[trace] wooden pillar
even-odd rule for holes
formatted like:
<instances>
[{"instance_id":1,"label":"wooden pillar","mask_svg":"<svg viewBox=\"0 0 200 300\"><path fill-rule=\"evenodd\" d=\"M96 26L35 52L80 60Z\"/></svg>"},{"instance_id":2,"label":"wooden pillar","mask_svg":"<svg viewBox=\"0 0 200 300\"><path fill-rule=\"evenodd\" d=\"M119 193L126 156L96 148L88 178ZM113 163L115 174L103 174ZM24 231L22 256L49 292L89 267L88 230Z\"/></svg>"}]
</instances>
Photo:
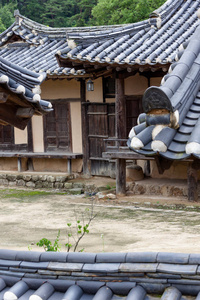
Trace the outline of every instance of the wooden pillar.
<instances>
[{"instance_id":1,"label":"wooden pillar","mask_svg":"<svg viewBox=\"0 0 200 300\"><path fill-rule=\"evenodd\" d=\"M83 173L86 174L90 175L91 173L90 163L89 156L89 149L88 130L87 109L86 100L86 95L85 80L81 79L80 81L81 97L81 110L82 128L82 138L83 156Z\"/></svg>"},{"instance_id":2,"label":"wooden pillar","mask_svg":"<svg viewBox=\"0 0 200 300\"><path fill-rule=\"evenodd\" d=\"M115 113L116 125L115 129L116 137L120 139L126 138L126 104L124 92L124 78L116 78L115 81L115 96L116 100L115 109Z\"/></svg>"},{"instance_id":3,"label":"wooden pillar","mask_svg":"<svg viewBox=\"0 0 200 300\"><path fill-rule=\"evenodd\" d=\"M189 164L188 169L188 175L187 173L188 179L188 200L193 202L197 202L198 200L198 176L197 172L199 168L200 167L199 162L195 161L193 163Z\"/></svg>"},{"instance_id":4,"label":"wooden pillar","mask_svg":"<svg viewBox=\"0 0 200 300\"><path fill-rule=\"evenodd\" d=\"M115 95L116 99L115 110L115 120L116 124L115 131L116 138L122 139L126 138L126 104L124 92L124 79L122 76L118 75L118 76L115 80L116 90ZM119 195L124 195L126 192L126 160L124 159L117 159L116 166L116 193Z\"/></svg>"}]
</instances>

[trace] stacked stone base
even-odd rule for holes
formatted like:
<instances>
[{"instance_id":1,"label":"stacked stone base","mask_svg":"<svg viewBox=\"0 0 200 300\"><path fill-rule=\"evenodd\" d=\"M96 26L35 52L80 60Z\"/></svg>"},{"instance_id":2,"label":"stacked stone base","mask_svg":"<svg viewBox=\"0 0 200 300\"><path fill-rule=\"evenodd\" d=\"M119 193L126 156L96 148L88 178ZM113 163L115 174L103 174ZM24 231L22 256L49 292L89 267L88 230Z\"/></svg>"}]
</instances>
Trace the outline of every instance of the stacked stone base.
<instances>
[{"instance_id":1,"label":"stacked stone base","mask_svg":"<svg viewBox=\"0 0 200 300\"><path fill-rule=\"evenodd\" d=\"M177 184L176 181L173 185L173 182L169 183L169 182L164 183L159 180L157 180L157 184L154 179L154 181L148 180L148 183L147 181L131 182L127 183L127 190L129 195L133 194L136 195L147 195L169 197L187 197L188 195L188 190L187 183L183 184Z\"/></svg>"},{"instance_id":2,"label":"stacked stone base","mask_svg":"<svg viewBox=\"0 0 200 300\"><path fill-rule=\"evenodd\" d=\"M52 189L69 189L73 188L73 184L67 181L74 179L74 175L52 175L22 174L0 174L0 186L11 187L23 187L41 189L39 188Z\"/></svg>"}]
</instances>

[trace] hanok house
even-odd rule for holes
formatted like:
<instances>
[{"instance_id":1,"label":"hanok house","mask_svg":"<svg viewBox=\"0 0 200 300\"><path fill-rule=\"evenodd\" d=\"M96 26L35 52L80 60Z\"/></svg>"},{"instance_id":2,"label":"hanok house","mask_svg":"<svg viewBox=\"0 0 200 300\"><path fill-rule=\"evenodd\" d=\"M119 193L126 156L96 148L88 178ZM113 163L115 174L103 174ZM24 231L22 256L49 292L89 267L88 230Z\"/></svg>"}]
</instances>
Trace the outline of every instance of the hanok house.
<instances>
[{"instance_id":1,"label":"hanok house","mask_svg":"<svg viewBox=\"0 0 200 300\"><path fill-rule=\"evenodd\" d=\"M171 64L170 72L177 63L182 52L193 35L199 23L198 17L200 4L200 1L188 1L168 1L150 16L150 19L139 23L126 25L120 28L110 28L97 32L91 31L87 33L83 32L71 33L67 37L77 43L73 50L66 49L57 54L61 66L66 67L73 67L76 69L84 68L85 72L89 74L93 73L93 78L110 77L115 80L115 133L113 132L114 139L109 139L112 143L103 154L103 158L117 159L117 167L116 171L117 179L117 193L125 193L126 185L126 159L145 160L151 160L150 169L151 176L157 177L166 176L172 178L187 178L187 160L188 156L182 155L171 155L166 156L167 162L159 155L157 150L146 152L144 147L150 147L150 140L140 144L140 152L137 147L132 146L136 153L129 151L125 151L122 142L126 138L131 127L136 124L137 113L142 111L142 95L148 86L155 86L160 84L163 75ZM146 123L151 125L151 130L157 123L172 128L172 118L178 117L174 110L181 106L184 111L189 102L189 98L194 97L194 89L190 90L188 85L185 86L185 91L181 93L180 99L176 103L175 107L167 105L166 97L170 98L179 87L183 87L186 81L181 85L185 75L189 77L183 67L175 77L166 76L165 79L169 78L161 89L163 89L163 95L158 97L157 88L149 95L148 91L144 94L149 96L151 102L145 103L144 111L148 114L167 114L156 118L151 117L151 122L145 120ZM198 54L198 48L196 54L192 49L187 55L184 64L188 65L188 72ZM171 146L173 152L181 153L182 137L179 137L178 142L173 142ZM151 135L149 127L145 132L145 138L150 139ZM175 130L182 124L177 120ZM199 80L197 76L194 86L197 91L198 89L195 83ZM86 153L90 159L90 148ZM196 114L197 118L191 122L195 123L198 118ZM154 108L150 103L156 103ZM104 103L107 103L107 98L105 97ZM192 124L190 124L188 128L192 129ZM184 102L181 96L185 96ZM185 139L190 137L186 134ZM179 163L180 158L184 161ZM177 72L178 65L174 72ZM164 135L168 142L168 137ZM169 82L172 84L168 87ZM164 171L169 168L168 172ZM99 130L102 126L98 126ZM90 127L88 131L90 135ZM98 140L100 143L100 136Z\"/></svg>"},{"instance_id":2,"label":"hanok house","mask_svg":"<svg viewBox=\"0 0 200 300\"><path fill-rule=\"evenodd\" d=\"M10 130L10 140L6 141L2 138L1 143L2 149L1 156L12 150L13 156L20 150L24 161L31 155L34 171L64 171L71 170L79 173L82 169L86 174L112 176L117 173L118 192L125 192L125 173L126 159L146 159L147 158L130 151L120 154L119 148L123 148L123 143L115 140L127 140L128 133L136 123L138 115L142 112L142 95L148 87L159 85L163 76L167 73L170 65L175 62L178 48L190 39L199 23L197 13L200 6L200 0L174 1L168 0L164 5L150 15L149 19L135 24L107 26L86 28L63 28L55 29L39 24L28 19L15 12L16 22L0 36L0 56L19 66L38 73L46 72L46 80L40 84L42 98L52 103L54 108L53 112L44 116L34 116L29 124L22 134L11 128L2 127L2 132ZM0 159L2 169L16 169L16 160L12 164L10 158L6 160ZM151 165L151 176L160 176L154 167L155 163L153 158ZM102 155L105 150L105 142L107 138L111 139L109 151ZM171 172L166 175L172 177L181 176ZM117 160L117 172L115 172L115 164ZM86 87L92 82L88 91Z\"/></svg>"}]
</instances>

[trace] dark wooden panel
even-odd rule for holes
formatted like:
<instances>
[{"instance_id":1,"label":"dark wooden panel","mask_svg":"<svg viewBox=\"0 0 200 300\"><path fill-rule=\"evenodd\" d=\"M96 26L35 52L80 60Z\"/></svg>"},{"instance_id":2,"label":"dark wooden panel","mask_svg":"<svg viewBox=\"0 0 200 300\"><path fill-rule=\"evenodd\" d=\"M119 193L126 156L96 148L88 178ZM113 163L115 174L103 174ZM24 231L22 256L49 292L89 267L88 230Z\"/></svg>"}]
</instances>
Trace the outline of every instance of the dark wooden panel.
<instances>
[{"instance_id":1,"label":"dark wooden panel","mask_svg":"<svg viewBox=\"0 0 200 300\"><path fill-rule=\"evenodd\" d=\"M105 150L105 146L104 139L115 136L115 103L87 103L87 113L88 135L88 145L89 157L91 164L91 174L94 175L110 176L111 168L110 162L102 158L102 154Z\"/></svg>"},{"instance_id":2,"label":"dark wooden panel","mask_svg":"<svg viewBox=\"0 0 200 300\"><path fill-rule=\"evenodd\" d=\"M133 126L137 125L137 119L139 115L141 112L141 106L142 96L126 96L126 120L127 134L129 133Z\"/></svg>"},{"instance_id":3,"label":"dark wooden panel","mask_svg":"<svg viewBox=\"0 0 200 300\"><path fill-rule=\"evenodd\" d=\"M44 116L44 134L45 148L45 152L52 151L71 151L71 131L70 110L70 103L66 102L62 102L61 101L53 103L54 110L48 114Z\"/></svg>"},{"instance_id":4,"label":"dark wooden panel","mask_svg":"<svg viewBox=\"0 0 200 300\"><path fill-rule=\"evenodd\" d=\"M14 127L10 125L4 126L5 125L0 125L0 150L3 151L24 151L24 152L28 151L28 143L26 144L15 144L14 137Z\"/></svg>"},{"instance_id":5,"label":"dark wooden panel","mask_svg":"<svg viewBox=\"0 0 200 300\"><path fill-rule=\"evenodd\" d=\"M109 176L113 178L115 178L116 174L115 169L115 163L113 160L112 162L105 160L95 160L91 159L91 174L94 176Z\"/></svg>"},{"instance_id":6,"label":"dark wooden panel","mask_svg":"<svg viewBox=\"0 0 200 300\"><path fill-rule=\"evenodd\" d=\"M116 137L115 136L116 115L115 108L115 103L90 103L92 102L84 104L86 116L86 120L88 128L88 136L86 137L88 148L88 156L91 163L91 175L99 175L110 176L111 168L113 171L113 166L115 163L111 163L103 157L102 159L102 154L105 150L105 144L104 139ZM140 108L141 96L125 96L126 114L126 125L125 123L126 130L125 130L128 134L131 129L137 122L137 118L140 112ZM111 142L111 145L115 145L115 142Z\"/></svg>"}]
</instances>

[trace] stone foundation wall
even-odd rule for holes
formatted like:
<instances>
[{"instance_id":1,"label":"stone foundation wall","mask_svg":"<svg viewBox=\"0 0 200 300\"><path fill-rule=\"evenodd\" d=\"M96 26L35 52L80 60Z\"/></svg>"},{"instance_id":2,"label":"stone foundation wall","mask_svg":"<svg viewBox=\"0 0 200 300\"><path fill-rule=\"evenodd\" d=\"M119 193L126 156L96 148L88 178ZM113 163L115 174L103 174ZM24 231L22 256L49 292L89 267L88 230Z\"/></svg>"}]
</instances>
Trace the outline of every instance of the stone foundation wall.
<instances>
[{"instance_id":1,"label":"stone foundation wall","mask_svg":"<svg viewBox=\"0 0 200 300\"><path fill-rule=\"evenodd\" d=\"M8 187L12 188L16 187L38 189L44 188L45 189L59 189L68 191L72 194L80 194L88 190L96 189L95 188L95 187L88 184L89 185L83 185L85 184L79 182L73 183L68 181L73 179L76 177L73 175L54 175L22 174L7 174L3 173L5 174L0 174L0 186Z\"/></svg>"},{"instance_id":2,"label":"stone foundation wall","mask_svg":"<svg viewBox=\"0 0 200 300\"><path fill-rule=\"evenodd\" d=\"M188 190L187 183L182 183L182 184L174 182L174 184L173 185L173 181L164 183L158 182L157 185L155 181L150 181L149 183L145 183L145 185L143 180L136 182L128 182L127 185L127 195L151 195L167 197L187 197L188 195ZM200 196L200 188L198 188L198 192Z\"/></svg>"},{"instance_id":3,"label":"stone foundation wall","mask_svg":"<svg viewBox=\"0 0 200 300\"><path fill-rule=\"evenodd\" d=\"M89 179L87 182L83 182L82 178L77 174L63 175L57 175L59 174L53 175L54 174L49 175L43 174L45 175L35 174L25 174L21 173L21 174L0 173L0 186L10 188L27 188L34 189L57 190L62 191L74 195L79 195L84 193L87 196L92 196L99 192L106 191L107 187L103 185L98 187L93 183L91 184ZM111 188L107 191L111 192ZM77 179L74 182L73 179Z\"/></svg>"}]
</instances>

